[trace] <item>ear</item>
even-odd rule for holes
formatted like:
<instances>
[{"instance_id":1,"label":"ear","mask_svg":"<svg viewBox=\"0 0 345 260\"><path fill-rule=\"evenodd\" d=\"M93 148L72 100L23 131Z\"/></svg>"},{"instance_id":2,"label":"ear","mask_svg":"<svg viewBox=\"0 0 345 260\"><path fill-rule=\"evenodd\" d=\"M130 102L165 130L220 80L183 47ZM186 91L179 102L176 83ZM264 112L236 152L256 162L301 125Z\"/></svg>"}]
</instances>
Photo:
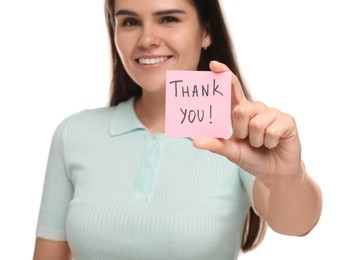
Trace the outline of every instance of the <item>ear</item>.
<instances>
[{"instance_id":1,"label":"ear","mask_svg":"<svg viewBox=\"0 0 345 260\"><path fill-rule=\"evenodd\" d=\"M204 29L204 35L202 43L203 48L207 48L206 49L212 44L212 41L210 31L210 26L207 24Z\"/></svg>"}]
</instances>

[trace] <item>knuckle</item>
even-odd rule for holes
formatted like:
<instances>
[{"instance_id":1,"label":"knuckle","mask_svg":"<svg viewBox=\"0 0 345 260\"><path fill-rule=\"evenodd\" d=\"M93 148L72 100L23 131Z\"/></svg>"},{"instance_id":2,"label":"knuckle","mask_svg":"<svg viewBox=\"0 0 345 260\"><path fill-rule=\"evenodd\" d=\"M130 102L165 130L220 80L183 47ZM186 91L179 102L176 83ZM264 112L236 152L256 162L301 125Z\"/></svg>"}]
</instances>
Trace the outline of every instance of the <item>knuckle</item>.
<instances>
[{"instance_id":1,"label":"knuckle","mask_svg":"<svg viewBox=\"0 0 345 260\"><path fill-rule=\"evenodd\" d=\"M233 110L233 117L235 118L239 118L243 117L246 113L246 109L243 105L240 105L236 106Z\"/></svg>"},{"instance_id":2,"label":"knuckle","mask_svg":"<svg viewBox=\"0 0 345 260\"><path fill-rule=\"evenodd\" d=\"M285 117L287 121L291 123L292 124L296 124L295 118L291 115L289 114L284 114Z\"/></svg>"},{"instance_id":3,"label":"knuckle","mask_svg":"<svg viewBox=\"0 0 345 260\"><path fill-rule=\"evenodd\" d=\"M253 104L256 105L256 106L261 108L262 109L266 109L267 107L263 102L259 101L254 101Z\"/></svg>"},{"instance_id":4,"label":"knuckle","mask_svg":"<svg viewBox=\"0 0 345 260\"><path fill-rule=\"evenodd\" d=\"M274 128L268 128L265 133L265 134L268 138L269 136L271 140L275 140L279 138L280 137L280 133Z\"/></svg>"},{"instance_id":5,"label":"knuckle","mask_svg":"<svg viewBox=\"0 0 345 260\"><path fill-rule=\"evenodd\" d=\"M264 131L265 130L265 126L263 122L259 120L252 119L251 121L250 119L249 126L249 127L253 129L258 130Z\"/></svg>"}]
</instances>

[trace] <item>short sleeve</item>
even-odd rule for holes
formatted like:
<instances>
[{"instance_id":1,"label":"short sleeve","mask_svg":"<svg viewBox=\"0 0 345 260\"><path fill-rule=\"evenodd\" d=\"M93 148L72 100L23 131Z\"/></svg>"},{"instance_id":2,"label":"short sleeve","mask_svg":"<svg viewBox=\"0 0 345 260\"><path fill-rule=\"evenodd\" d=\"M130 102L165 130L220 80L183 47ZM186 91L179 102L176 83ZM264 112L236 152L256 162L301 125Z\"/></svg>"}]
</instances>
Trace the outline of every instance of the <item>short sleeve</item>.
<instances>
[{"instance_id":1,"label":"short sleeve","mask_svg":"<svg viewBox=\"0 0 345 260\"><path fill-rule=\"evenodd\" d=\"M255 207L253 195L253 190L255 179L255 177L242 169L240 169L240 176L241 182L250 200L251 206L256 213L257 213L257 211Z\"/></svg>"},{"instance_id":2,"label":"short sleeve","mask_svg":"<svg viewBox=\"0 0 345 260\"><path fill-rule=\"evenodd\" d=\"M68 177L68 171L67 173L64 157L64 134L66 126L69 121L68 118L63 121L56 129L52 139L47 165L40 207L36 232L37 237L49 240L64 241L66 240L65 229L65 223L69 205L73 195L73 187Z\"/></svg>"}]
</instances>

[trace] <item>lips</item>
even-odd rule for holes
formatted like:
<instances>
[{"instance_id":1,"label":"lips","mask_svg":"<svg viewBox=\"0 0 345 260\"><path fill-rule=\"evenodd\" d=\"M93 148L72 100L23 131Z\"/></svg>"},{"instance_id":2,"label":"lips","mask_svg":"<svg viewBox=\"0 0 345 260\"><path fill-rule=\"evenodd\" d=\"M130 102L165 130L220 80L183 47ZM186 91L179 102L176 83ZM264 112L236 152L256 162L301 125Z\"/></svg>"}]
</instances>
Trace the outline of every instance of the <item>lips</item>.
<instances>
[{"instance_id":1,"label":"lips","mask_svg":"<svg viewBox=\"0 0 345 260\"><path fill-rule=\"evenodd\" d=\"M171 57L168 56L164 56L160 57L149 57L145 58L147 57L139 58L137 61L140 63L138 64L149 65L153 65L161 63L165 61Z\"/></svg>"}]
</instances>

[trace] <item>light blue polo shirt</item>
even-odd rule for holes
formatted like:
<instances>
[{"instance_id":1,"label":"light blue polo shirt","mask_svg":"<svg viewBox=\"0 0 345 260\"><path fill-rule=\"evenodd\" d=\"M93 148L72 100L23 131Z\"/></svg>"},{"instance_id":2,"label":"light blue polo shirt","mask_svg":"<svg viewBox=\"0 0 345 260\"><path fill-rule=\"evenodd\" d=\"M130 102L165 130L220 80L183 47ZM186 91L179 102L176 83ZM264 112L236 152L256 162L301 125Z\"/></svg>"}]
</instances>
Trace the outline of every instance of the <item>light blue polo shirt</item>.
<instances>
[{"instance_id":1,"label":"light blue polo shirt","mask_svg":"<svg viewBox=\"0 0 345 260\"><path fill-rule=\"evenodd\" d=\"M68 241L74 256L75 260L163 260L230 260L238 257L246 214L249 208L252 194L253 178L223 157L210 152L193 148L191 138L176 138L168 137L163 134L150 134L137 118L134 109L133 98L116 106L82 111L67 118L58 127L53 137L48 162L36 235L42 239Z\"/></svg>"}]
</instances>

